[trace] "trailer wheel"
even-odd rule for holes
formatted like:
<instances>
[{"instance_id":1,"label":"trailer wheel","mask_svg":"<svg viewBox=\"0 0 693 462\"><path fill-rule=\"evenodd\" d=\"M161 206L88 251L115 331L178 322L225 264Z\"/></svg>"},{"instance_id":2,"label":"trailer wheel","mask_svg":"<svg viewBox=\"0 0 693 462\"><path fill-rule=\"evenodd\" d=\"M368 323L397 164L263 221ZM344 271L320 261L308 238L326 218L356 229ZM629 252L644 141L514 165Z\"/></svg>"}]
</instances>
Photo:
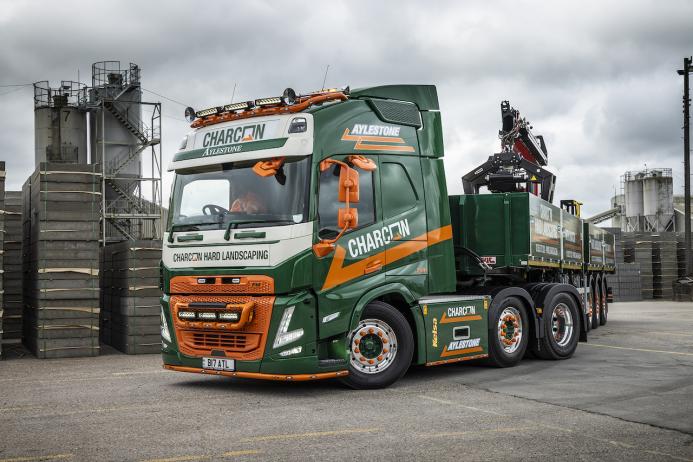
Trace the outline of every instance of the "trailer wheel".
<instances>
[{"instance_id":1,"label":"trailer wheel","mask_svg":"<svg viewBox=\"0 0 693 462\"><path fill-rule=\"evenodd\" d=\"M600 286L601 306L599 324L603 326L607 323L608 317L608 306L607 287L606 278L602 278L602 282Z\"/></svg>"},{"instance_id":2,"label":"trailer wheel","mask_svg":"<svg viewBox=\"0 0 693 462\"><path fill-rule=\"evenodd\" d=\"M580 330L580 322L579 311L573 298L568 294L564 292L559 292L545 305L544 312L544 337L540 342L540 350L535 353L540 357L544 359L551 359L555 360L568 358L572 356L577 347Z\"/></svg>"},{"instance_id":3,"label":"trailer wheel","mask_svg":"<svg viewBox=\"0 0 693 462\"><path fill-rule=\"evenodd\" d=\"M489 332L488 336L489 350L489 356L487 363L496 367L510 367L515 365L524 357L529 341L529 327L528 316L522 302L517 297L508 297L500 304L491 308L489 312Z\"/></svg>"},{"instance_id":4,"label":"trailer wheel","mask_svg":"<svg viewBox=\"0 0 693 462\"><path fill-rule=\"evenodd\" d=\"M596 277L592 282L591 288L592 288L592 308L591 329L597 329L601 323L600 318L602 307L600 291L598 287L599 283Z\"/></svg>"},{"instance_id":5,"label":"trailer wheel","mask_svg":"<svg viewBox=\"0 0 693 462\"><path fill-rule=\"evenodd\" d=\"M356 327L349 336L349 375L341 381L353 389L373 389L387 387L403 376L411 364L414 350L414 341L412 331L406 319L397 309L386 303L379 301L373 301L366 306L361 319Z\"/></svg>"}]
</instances>

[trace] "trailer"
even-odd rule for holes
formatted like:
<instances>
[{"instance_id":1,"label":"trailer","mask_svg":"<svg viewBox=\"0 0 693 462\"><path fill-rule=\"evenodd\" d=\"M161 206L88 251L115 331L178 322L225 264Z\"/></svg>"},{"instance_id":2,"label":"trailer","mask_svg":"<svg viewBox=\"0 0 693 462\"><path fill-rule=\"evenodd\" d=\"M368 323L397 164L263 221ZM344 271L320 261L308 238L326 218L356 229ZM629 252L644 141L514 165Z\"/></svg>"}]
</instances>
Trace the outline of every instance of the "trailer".
<instances>
[{"instance_id":1,"label":"trailer","mask_svg":"<svg viewBox=\"0 0 693 462\"><path fill-rule=\"evenodd\" d=\"M185 110L193 129L184 139L169 168L175 175L161 265L161 320L163 364L169 370L236 377L289 381L338 378L353 388L382 388L400 379L412 364L431 366L460 361L481 360L498 367L514 366L527 354L551 360L569 358L594 324L591 307L606 293L604 273L613 261L613 240L585 225L578 216L552 204L554 177L546 168L546 145L509 105L504 106L502 140L509 147L485 165L496 172L465 178L465 196L447 196L441 118L435 86L391 85L354 90L334 89L299 95L289 88L280 96L210 108L202 111ZM479 194L478 188L490 184L495 193ZM507 176L507 163L523 174Z\"/></svg>"}]
</instances>

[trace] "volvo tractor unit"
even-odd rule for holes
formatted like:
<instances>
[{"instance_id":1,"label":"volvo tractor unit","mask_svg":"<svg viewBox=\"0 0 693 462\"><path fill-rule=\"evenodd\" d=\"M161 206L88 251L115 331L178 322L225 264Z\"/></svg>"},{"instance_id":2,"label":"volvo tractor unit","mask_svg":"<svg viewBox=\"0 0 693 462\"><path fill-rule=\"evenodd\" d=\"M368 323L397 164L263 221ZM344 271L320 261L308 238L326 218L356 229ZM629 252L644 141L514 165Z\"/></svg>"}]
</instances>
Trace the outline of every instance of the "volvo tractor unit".
<instances>
[{"instance_id":1,"label":"volvo tractor unit","mask_svg":"<svg viewBox=\"0 0 693 462\"><path fill-rule=\"evenodd\" d=\"M185 113L193 130L186 136L168 169L175 173L161 263L162 307L161 319L163 367L170 370L236 377L292 381L339 378L353 388L384 388L399 379L412 364L430 366L468 360L481 360L498 367L514 366L528 353L544 359L568 359L593 325L596 311L605 311L606 288L603 275L609 268L609 235L585 228L581 218L550 203L553 181L545 172L545 146L511 107L504 108L503 150L465 180L465 195L448 197L443 160L443 136L436 87L421 85L390 85L355 90L335 89L299 95L289 88L280 96Z\"/></svg>"}]
</instances>

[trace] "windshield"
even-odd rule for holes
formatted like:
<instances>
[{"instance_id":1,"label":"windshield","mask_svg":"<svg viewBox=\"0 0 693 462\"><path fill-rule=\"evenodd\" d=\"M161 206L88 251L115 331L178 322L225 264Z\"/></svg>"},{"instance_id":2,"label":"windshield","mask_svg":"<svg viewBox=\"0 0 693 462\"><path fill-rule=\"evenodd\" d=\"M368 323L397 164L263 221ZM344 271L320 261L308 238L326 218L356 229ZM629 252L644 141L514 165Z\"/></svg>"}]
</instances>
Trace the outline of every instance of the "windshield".
<instances>
[{"instance_id":1,"label":"windshield","mask_svg":"<svg viewBox=\"0 0 693 462\"><path fill-rule=\"evenodd\" d=\"M261 177L252 171L252 167L257 161L221 164L204 170L186 171L177 171L172 198L172 224L177 231L201 229L221 229L231 226L235 228L275 226L305 222L308 218L308 188L310 168L310 156L296 159L287 159L275 176Z\"/></svg>"}]
</instances>

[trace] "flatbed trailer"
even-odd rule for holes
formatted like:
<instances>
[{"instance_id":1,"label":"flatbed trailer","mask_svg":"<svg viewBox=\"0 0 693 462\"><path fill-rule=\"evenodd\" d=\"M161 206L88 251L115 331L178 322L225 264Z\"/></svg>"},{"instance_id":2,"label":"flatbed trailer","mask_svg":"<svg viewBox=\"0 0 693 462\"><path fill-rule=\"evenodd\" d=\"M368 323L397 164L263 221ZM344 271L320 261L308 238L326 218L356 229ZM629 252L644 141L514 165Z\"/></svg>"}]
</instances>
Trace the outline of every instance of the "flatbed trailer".
<instances>
[{"instance_id":1,"label":"flatbed trailer","mask_svg":"<svg viewBox=\"0 0 693 462\"><path fill-rule=\"evenodd\" d=\"M529 352L544 359L564 359L571 356L597 317L592 315L595 294L606 293L604 272L609 271L608 236L583 225L583 221L530 193L448 196L444 173L441 117L434 85L393 85L355 90L327 90L298 96L289 88L282 96L200 110L185 110L194 129L185 138L169 169L176 172L161 265L162 305L162 355L165 368L178 371L273 380L309 380L338 377L353 388L376 388L391 385L413 364L432 365L481 359L496 367L514 366Z\"/></svg>"}]
</instances>

